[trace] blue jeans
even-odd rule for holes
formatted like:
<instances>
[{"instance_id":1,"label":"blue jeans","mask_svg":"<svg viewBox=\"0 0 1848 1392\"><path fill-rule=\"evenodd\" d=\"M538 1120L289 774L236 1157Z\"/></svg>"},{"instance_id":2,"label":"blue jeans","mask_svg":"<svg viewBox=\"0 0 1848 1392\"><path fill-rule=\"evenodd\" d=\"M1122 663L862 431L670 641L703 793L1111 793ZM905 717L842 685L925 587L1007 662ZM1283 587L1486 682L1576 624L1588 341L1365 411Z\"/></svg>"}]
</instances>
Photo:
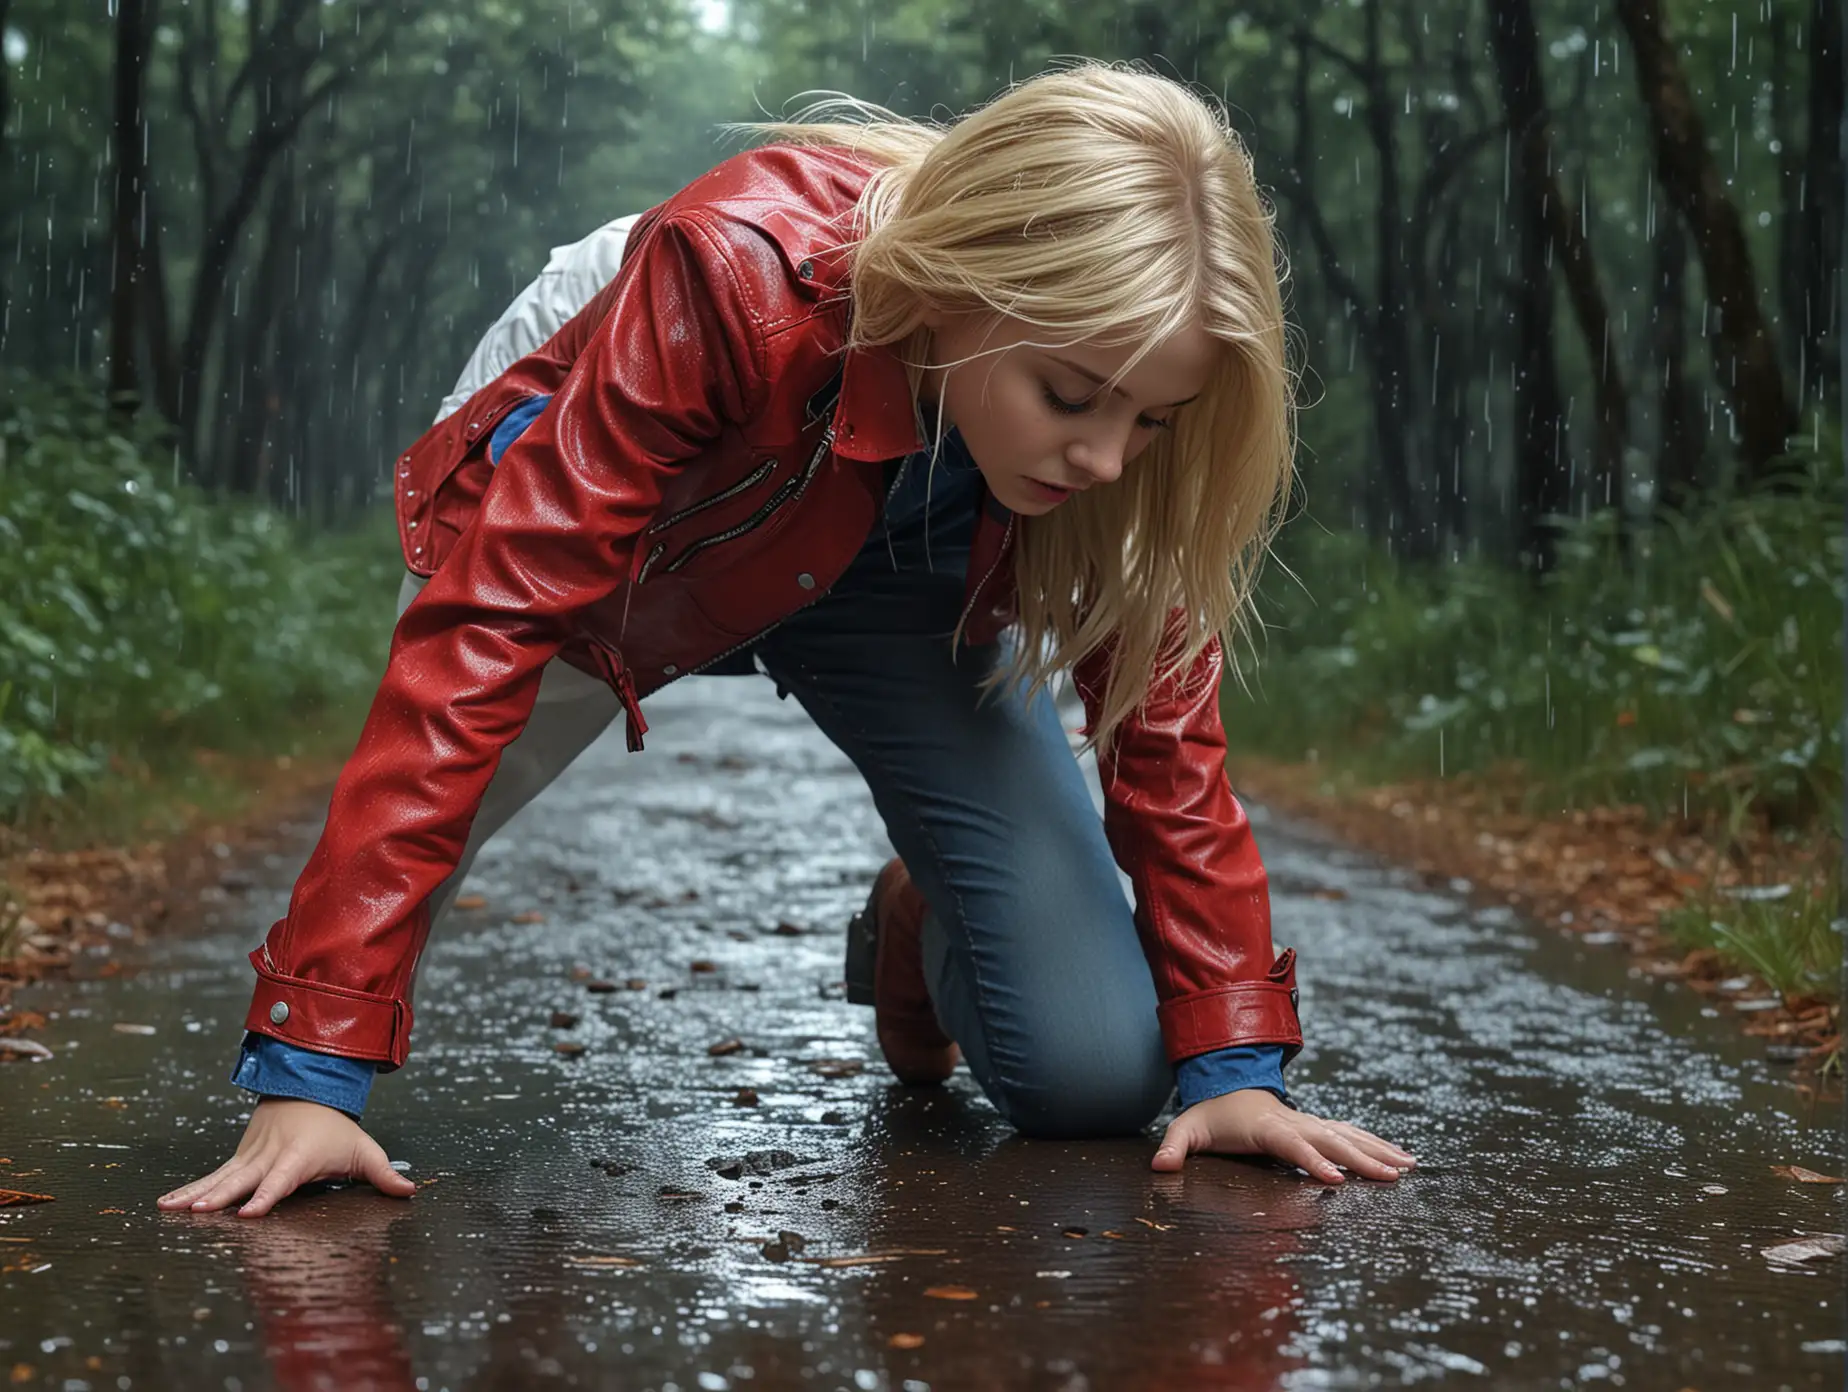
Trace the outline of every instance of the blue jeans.
<instances>
[{"instance_id":1,"label":"blue jeans","mask_svg":"<svg viewBox=\"0 0 1848 1392\"><path fill-rule=\"evenodd\" d=\"M1025 702L1016 686L980 695L979 682L1008 659L1005 642L950 651L950 638L961 609L974 509L973 498L947 508L932 500L928 560L922 516L877 529L843 578L820 601L795 615L757 645L764 669L795 698L864 776L887 833L930 908L922 927L926 977L941 1024L961 1047L971 1072L1005 1119L1028 1136L1090 1136L1139 1132L1159 1112L1175 1087L1156 1018L1157 997L1099 816L1050 695Z\"/></svg>"}]
</instances>

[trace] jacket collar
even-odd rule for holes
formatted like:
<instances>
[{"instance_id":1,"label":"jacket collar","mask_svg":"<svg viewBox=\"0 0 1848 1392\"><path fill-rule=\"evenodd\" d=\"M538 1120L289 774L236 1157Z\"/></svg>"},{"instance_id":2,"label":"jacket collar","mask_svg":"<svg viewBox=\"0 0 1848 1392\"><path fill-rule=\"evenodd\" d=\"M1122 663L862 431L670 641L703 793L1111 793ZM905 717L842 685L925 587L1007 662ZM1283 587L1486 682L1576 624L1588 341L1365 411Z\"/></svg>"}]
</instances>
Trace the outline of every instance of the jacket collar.
<instances>
[{"instance_id":1,"label":"jacket collar","mask_svg":"<svg viewBox=\"0 0 1848 1392\"><path fill-rule=\"evenodd\" d=\"M865 462L875 462L907 455L925 448L911 397L906 369L891 346L883 345L847 352L843 366L841 388L833 419L834 433L833 451L839 456Z\"/></svg>"}]
</instances>

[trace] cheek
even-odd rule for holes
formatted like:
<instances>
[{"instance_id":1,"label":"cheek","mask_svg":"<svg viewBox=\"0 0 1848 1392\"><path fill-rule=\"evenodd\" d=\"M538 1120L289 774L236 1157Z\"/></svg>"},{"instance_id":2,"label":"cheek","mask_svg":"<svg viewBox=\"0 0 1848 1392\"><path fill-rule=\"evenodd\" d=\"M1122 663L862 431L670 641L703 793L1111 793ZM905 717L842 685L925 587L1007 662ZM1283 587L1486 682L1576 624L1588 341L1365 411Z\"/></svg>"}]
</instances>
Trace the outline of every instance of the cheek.
<instances>
[{"instance_id":1,"label":"cheek","mask_svg":"<svg viewBox=\"0 0 1848 1392\"><path fill-rule=\"evenodd\" d=\"M1061 422L1046 408L1034 381L1003 380L998 373L985 392L976 384L958 417L962 435L986 473L1016 473L1031 470L1062 451L1064 435Z\"/></svg>"}]
</instances>

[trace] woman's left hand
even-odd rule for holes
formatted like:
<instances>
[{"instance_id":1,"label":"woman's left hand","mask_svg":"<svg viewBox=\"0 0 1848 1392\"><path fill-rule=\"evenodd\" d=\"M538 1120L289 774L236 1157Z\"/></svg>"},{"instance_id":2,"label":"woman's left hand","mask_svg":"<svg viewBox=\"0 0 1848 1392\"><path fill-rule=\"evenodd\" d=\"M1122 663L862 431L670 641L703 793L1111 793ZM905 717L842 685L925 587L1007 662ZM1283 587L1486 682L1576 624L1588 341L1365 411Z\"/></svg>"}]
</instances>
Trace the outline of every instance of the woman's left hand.
<instances>
[{"instance_id":1,"label":"woman's left hand","mask_svg":"<svg viewBox=\"0 0 1848 1392\"><path fill-rule=\"evenodd\" d=\"M1344 1122L1326 1120L1285 1106L1272 1092L1264 1089L1243 1089L1201 1101L1175 1117L1151 1163L1156 1171L1179 1171L1187 1155L1199 1152L1226 1154L1267 1154L1301 1167L1313 1177L1333 1185L1346 1182L1337 1166L1344 1166L1361 1177L1396 1182L1403 1169L1416 1165L1416 1157L1368 1132Z\"/></svg>"}]
</instances>

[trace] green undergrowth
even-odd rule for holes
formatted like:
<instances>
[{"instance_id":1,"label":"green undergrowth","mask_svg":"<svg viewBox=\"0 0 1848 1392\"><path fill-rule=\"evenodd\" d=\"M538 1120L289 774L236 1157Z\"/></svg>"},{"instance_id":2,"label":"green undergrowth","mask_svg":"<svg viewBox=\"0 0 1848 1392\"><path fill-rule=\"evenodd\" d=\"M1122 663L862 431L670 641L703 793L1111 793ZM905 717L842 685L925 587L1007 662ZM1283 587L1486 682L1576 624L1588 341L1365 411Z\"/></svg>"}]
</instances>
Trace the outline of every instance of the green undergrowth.
<instances>
[{"instance_id":1,"label":"green undergrowth","mask_svg":"<svg viewBox=\"0 0 1848 1392\"><path fill-rule=\"evenodd\" d=\"M1224 716L1234 752L1321 763L1366 782L1444 778L1469 771L1518 790L1527 812L1544 816L1592 806L1641 805L1652 818L1708 828L1721 837L1751 826L1757 835L1740 843L1774 850L1767 875L1789 866L1835 864L1842 838L1843 494L1839 449L1825 448L1805 462L1805 484L1790 492L1721 499L1622 536L1614 515L1596 515L1567 525L1557 569L1540 582L1477 558L1437 565L1404 563L1354 534L1331 533L1303 520L1289 530L1259 600L1267 631L1245 672L1249 693L1228 682ZM1759 900L1700 893L1671 925L1688 941L1715 947L1775 985L1839 995L1842 931L1839 872L1818 870Z\"/></svg>"},{"instance_id":2,"label":"green undergrowth","mask_svg":"<svg viewBox=\"0 0 1848 1392\"><path fill-rule=\"evenodd\" d=\"M401 565L384 515L350 532L312 534L287 516L249 502L216 498L176 481L174 458L153 433L112 423L88 385L14 377L0 384L0 823L101 837L147 821L172 801L236 803L236 761L277 754L311 755L352 736L384 659Z\"/></svg>"}]
</instances>

